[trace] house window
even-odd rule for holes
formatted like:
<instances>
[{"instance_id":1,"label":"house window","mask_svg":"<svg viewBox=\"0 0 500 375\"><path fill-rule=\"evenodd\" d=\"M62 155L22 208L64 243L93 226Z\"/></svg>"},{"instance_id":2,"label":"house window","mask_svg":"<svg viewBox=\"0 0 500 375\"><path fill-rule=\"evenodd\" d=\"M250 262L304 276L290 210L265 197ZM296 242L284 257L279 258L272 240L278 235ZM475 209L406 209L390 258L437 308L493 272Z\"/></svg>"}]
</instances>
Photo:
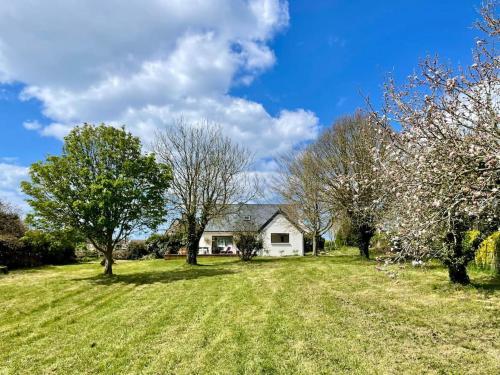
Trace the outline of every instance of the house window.
<instances>
[{"instance_id":1,"label":"house window","mask_svg":"<svg viewBox=\"0 0 500 375\"><path fill-rule=\"evenodd\" d=\"M244 221L251 221L251 216L249 215L245 216L244 217Z\"/></svg>"},{"instance_id":2,"label":"house window","mask_svg":"<svg viewBox=\"0 0 500 375\"><path fill-rule=\"evenodd\" d=\"M287 233L271 233L271 243L289 243L289 234Z\"/></svg>"}]
</instances>

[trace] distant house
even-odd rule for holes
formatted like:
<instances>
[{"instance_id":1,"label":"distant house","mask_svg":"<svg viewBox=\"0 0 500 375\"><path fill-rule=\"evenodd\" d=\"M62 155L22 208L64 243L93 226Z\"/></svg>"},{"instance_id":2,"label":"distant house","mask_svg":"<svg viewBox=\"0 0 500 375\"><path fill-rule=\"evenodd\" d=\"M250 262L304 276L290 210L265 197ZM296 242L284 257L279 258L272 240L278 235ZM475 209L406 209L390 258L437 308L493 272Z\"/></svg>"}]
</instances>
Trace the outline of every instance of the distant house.
<instances>
[{"instance_id":1,"label":"distant house","mask_svg":"<svg viewBox=\"0 0 500 375\"><path fill-rule=\"evenodd\" d=\"M238 250L234 244L233 235L245 228L251 227L254 230L260 233L263 239L263 249L260 255L267 256L275 256L304 255L304 234L301 228L290 220L288 216L280 209L280 205L272 204L245 204L241 205L234 205L223 217L212 220L207 226L199 242L199 254L219 254L224 253L235 254Z\"/></svg>"}]
</instances>

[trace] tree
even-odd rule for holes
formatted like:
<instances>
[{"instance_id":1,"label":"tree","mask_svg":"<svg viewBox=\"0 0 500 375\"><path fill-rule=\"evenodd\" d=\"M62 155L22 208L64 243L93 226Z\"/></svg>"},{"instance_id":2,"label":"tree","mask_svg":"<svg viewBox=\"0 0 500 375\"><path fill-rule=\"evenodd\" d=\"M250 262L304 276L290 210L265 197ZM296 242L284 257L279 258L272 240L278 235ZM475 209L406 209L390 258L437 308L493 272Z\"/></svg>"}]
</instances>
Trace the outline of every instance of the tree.
<instances>
[{"instance_id":1,"label":"tree","mask_svg":"<svg viewBox=\"0 0 500 375\"><path fill-rule=\"evenodd\" d=\"M335 122L332 127L325 132L311 148L317 168L317 177L322 187L322 198L329 206L337 218L345 217L357 235L361 255L369 259L369 249L370 239L375 233L379 219L386 205L385 200L387 196L384 189L381 162L386 158L389 139L380 127L374 126L368 121L368 117L359 112L354 115L342 118Z\"/></svg>"},{"instance_id":2,"label":"tree","mask_svg":"<svg viewBox=\"0 0 500 375\"><path fill-rule=\"evenodd\" d=\"M314 159L314 155L309 148L297 154L284 155L278 159L278 163L280 172L275 179L273 183L274 190L280 194L285 203L282 208L292 220L300 225L308 231L312 238L313 255L318 255L317 248L317 239L329 230L332 225L332 210L330 205L323 199L321 182L318 178L319 171L318 166Z\"/></svg>"},{"instance_id":3,"label":"tree","mask_svg":"<svg viewBox=\"0 0 500 375\"><path fill-rule=\"evenodd\" d=\"M19 238L23 236L25 232L25 228L24 224L17 213L15 211L10 205L1 200L0 201L0 235L9 235L14 237Z\"/></svg>"},{"instance_id":4,"label":"tree","mask_svg":"<svg viewBox=\"0 0 500 375\"><path fill-rule=\"evenodd\" d=\"M494 12L494 4L490 3L482 10L483 22L479 24L485 35L484 39L478 40L473 55L473 62L470 66L456 70L443 65L435 58L427 58L421 63L420 72L413 75L404 86L398 87L392 79L385 85L385 106L381 113L374 113L373 118L376 123L389 129L389 124L396 122L403 128L400 133L392 134L393 141L390 147L387 182L394 197L389 219L396 234L402 255L420 258L438 258L448 268L450 280L455 283L466 284L470 283L466 268L482 238L499 228L500 174L500 88L499 75L500 61L495 46L500 35L500 22ZM483 233L471 245L465 246L467 231L475 227Z\"/></svg>"},{"instance_id":5,"label":"tree","mask_svg":"<svg viewBox=\"0 0 500 375\"><path fill-rule=\"evenodd\" d=\"M87 239L105 258L105 274L112 275L113 253L115 246L135 231L153 228L160 224L166 213L165 189L167 189L171 180L171 172L168 167L157 163L154 155L142 155L140 140L124 130L104 125L96 126L85 124L73 129L65 139L61 156L49 156L45 162L34 163L30 169L31 182L22 181L22 189L29 197L28 202L33 210L29 220L40 227L55 230L75 230Z\"/></svg>"},{"instance_id":6,"label":"tree","mask_svg":"<svg viewBox=\"0 0 500 375\"><path fill-rule=\"evenodd\" d=\"M197 256L199 241L209 221L225 213L231 204L248 200L254 193L250 179L245 173L250 164L251 156L245 148L235 143L229 138L224 136L220 127L205 121L198 123L190 124L180 120L170 128L158 133L154 147L160 161L173 170L173 180L168 192L169 206L178 214L186 228L187 236L187 264L197 264Z\"/></svg>"}]
</instances>

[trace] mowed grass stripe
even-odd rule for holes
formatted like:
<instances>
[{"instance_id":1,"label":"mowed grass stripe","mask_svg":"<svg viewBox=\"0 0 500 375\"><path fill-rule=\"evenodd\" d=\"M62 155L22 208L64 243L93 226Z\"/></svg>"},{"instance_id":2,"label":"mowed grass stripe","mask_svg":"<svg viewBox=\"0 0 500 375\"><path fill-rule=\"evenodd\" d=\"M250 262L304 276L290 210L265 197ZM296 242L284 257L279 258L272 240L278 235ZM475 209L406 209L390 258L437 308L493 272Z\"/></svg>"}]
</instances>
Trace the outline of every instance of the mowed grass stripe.
<instances>
[{"instance_id":1,"label":"mowed grass stripe","mask_svg":"<svg viewBox=\"0 0 500 375\"><path fill-rule=\"evenodd\" d=\"M469 373L488 374L500 372L500 310L499 281L487 273L472 269L470 274L477 285L466 287L450 286L445 269L434 265L426 269L391 269L399 275L394 279L375 269L375 263L360 260L353 248L329 257L313 258L259 259L248 264L232 259L200 259L204 266L188 267L181 260L118 262L115 268L116 276L110 280L99 275L101 267L95 263L17 271L0 278L0 373L15 374L29 373L214 374L239 374L424 373Z\"/></svg>"}]
</instances>

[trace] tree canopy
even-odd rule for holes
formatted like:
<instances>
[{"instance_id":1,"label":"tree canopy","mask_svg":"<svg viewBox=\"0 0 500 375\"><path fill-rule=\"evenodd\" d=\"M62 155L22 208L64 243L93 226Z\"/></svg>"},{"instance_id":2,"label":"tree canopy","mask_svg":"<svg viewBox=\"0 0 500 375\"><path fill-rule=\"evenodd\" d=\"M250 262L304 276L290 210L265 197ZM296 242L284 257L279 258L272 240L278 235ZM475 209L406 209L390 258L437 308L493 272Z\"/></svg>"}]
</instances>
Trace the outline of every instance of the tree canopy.
<instances>
[{"instance_id":1,"label":"tree canopy","mask_svg":"<svg viewBox=\"0 0 500 375\"><path fill-rule=\"evenodd\" d=\"M29 223L51 230L72 229L78 231L100 251L106 258L105 274L112 274L112 253L116 245L129 236L132 232L157 227L162 221L166 213L165 191L169 187L171 179L171 171L169 166L158 164L154 155L142 155L140 140L125 130L102 124L98 126L84 124L73 129L65 139L61 156L49 156L45 161L34 163L30 169L31 181L22 181L22 189L29 197L28 202L34 211L29 215Z\"/></svg>"},{"instance_id":2,"label":"tree canopy","mask_svg":"<svg viewBox=\"0 0 500 375\"><path fill-rule=\"evenodd\" d=\"M398 86L392 79L385 85L385 105L381 113L374 113L372 117L377 124L387 127L395 121L402 127L401 133L393 134L388 162L386 183L393 196L389 219L403 254L418 258L439 258L448 268L451 281L465 284L469 283L466 267L472 259L480 238L471 246L465 246L467 231L475 228L480 229L484 237L500 227L500 80L499 76L500 62L497 49L500 33L500 23L494 11L493 2L482 9L483 22L478 25L484 31L483 38L477 41L470 66L454 69L433 58L427 58L422 62L420 71L411 76L404 85Z\"/></svg>"}]
</instances>

